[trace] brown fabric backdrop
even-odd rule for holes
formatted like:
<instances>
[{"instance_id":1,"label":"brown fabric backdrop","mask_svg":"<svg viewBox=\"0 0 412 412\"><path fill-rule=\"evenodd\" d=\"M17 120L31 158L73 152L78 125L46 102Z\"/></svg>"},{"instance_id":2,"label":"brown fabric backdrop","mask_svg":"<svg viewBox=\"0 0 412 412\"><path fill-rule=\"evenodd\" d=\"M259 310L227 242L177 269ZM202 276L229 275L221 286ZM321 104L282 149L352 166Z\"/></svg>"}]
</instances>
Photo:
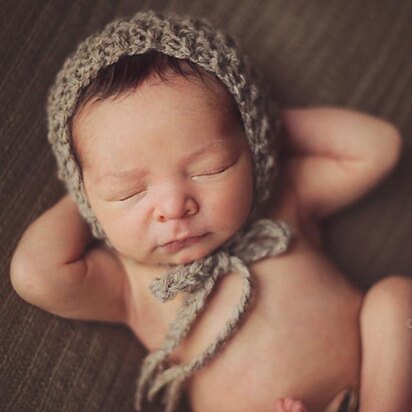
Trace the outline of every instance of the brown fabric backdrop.
<instances>
[{"instance_id":1,"label":"brown fabric backdrop","mask_svg":"<svg viewBox=\"0 0 412 412\"><path fill-rule=\"evenodd\" d=\"M141 9L170 10L207 18L237 38L245 50L268 78L272 93L284 106L333 105L350 107L383 117L395 123L402 130L405 143L402 161L394 172L364 199L324 223L329 255L350 277L366 288L378 279L393 273L412 275L412 216L411 211L412 189L412 115L412 0L310 0L268 0L264 1L232 0L217 1L161 0L146 1L74 0L0 0L0 132L1 140L0 163L0 262L0 410L5 412L50 411L72 412L132 411L133 396L139 364L145 352L128 330L119 326L93 322L85 323L61 319L25 303L12 290L9 278L10 259L19 238L28 224L61 196L64 191L55 176L55 164L46 141L45 103L47 90L64 59L78 42L117 16L129 14ZM153 406L148 411L162 410Z\"/></svg>"}]
</instances>

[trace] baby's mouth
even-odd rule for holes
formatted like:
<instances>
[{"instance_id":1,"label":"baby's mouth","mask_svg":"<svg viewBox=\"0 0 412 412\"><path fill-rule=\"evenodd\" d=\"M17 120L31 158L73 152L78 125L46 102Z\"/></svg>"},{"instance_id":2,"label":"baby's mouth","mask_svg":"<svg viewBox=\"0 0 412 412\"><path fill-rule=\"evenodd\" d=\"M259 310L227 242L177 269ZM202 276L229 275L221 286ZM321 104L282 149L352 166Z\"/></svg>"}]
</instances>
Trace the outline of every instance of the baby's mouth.
<instances>
[{"instance_id":1,"label":"baby's mouth","mask_svg":"<svg viewBox=\"0 0 412 412\"><path fill-rule=\"evenodd\" d=\"M179 250L184 248L184 247L198 243L204 239L205 237L209 235L209 232L206 233L201 235L196 236L188 237L182 239L169 242L160 246L162 248L169 252L175 252Z\"/></svg>"}]
</instances>

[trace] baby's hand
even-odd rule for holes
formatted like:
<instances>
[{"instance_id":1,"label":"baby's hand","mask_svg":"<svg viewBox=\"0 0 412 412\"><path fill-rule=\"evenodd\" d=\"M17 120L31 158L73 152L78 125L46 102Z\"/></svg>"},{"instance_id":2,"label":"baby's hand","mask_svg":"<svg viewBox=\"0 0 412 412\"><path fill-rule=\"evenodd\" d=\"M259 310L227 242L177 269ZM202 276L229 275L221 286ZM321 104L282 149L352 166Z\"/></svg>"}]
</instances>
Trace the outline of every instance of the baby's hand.
<instances>
[{"instance_id":1,"label":"baby's hand","mask_svg":"<svg viewBox=\"0 0 412 412\"><path fill-rule=\"evenodd\" d=\"M289 397L286 398L280 398L276 400L275 409L276 407L275 412L308 412L307 408L305 406L302 401L298 400L294 400L293 398Z\"/></svg>"}]
</instances>

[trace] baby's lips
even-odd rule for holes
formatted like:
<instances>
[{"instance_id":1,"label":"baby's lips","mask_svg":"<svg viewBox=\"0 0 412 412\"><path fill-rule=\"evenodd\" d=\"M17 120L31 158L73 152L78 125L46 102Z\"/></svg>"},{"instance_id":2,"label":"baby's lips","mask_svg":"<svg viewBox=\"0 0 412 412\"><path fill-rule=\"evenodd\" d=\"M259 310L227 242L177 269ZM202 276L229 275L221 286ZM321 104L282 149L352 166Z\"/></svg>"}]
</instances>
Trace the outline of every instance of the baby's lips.
<instances>
[{"instance_id":1,"label":"baby's lips","mask_svg":"<svg viewBox=\"0 0 412 412\"><path fill-rule=\"evenodd\" d=\"M285 398L281 398L277 399L275 406L277 408L275 412L307 412L307 410L301 401L297 400L293 400L295 399L289 397Z\"/></svg>"}]
</instances>

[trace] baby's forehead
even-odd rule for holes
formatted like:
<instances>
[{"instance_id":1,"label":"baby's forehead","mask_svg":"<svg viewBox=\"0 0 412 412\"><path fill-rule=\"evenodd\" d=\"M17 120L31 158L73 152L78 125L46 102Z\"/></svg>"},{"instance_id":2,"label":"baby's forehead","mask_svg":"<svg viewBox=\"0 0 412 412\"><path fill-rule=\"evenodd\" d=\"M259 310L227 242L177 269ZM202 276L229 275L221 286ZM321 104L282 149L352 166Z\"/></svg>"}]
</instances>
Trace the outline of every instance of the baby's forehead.
<instances>
[{"instance_id":1,"label":"baby's forehead","mask_svg":"<svg viewBox=\"0 0 412 412\"><path fill-rule=\"evenodd\" d=\"M134 90L129 91L121 95L99 100L95 99L87 102L77 115L73 123L72 132L73 145L79 162L84 168L89 164L87 159L100 146L99 142L110 145L110 139L100 140L101 134L106 135L110 134L118 136L124 130L148 131L152 124L156 128L163 113L168 113L170 123L170 130L174 139L178 139L180 131L176 133L176 126L182 127L181 135L188 133L195 133L205 140L210 136L215 137L220 134L224 136L239 134L239 130L244 129L235 101L224 85L218 80L208 76L201 78L188 78L175 74L165 79L154 76L147 79ZM219 143L215 144L215 151L223 149L227 151L233 146L228 144L225 138ZM134 118L138 119L137 122L131 121L134 127L138 123L137 129L124 129L124 125ZM182 110L176 112L172 108L178 104L182 104ZM195 111L198 122L194 122L190 119ZM159 106L167 110L171 107L170 113L159 110ZM151 119L147 123L144 119Z\"/></svg>"},{"instance_id":2,"label":"baby's forehead","mask_svg":"<svg viewBox=\"0 0 412 412\"><path fill-rule=\"evenodd\" d=\"M173 82L173 87L181 88L190 87L192 91L196 93L206 103L207 109L211 109L217 112L222 120L226 123L231 122L235 122L244 129L243 120L238 106L234 98L222 81L217 78L214 74L208 72L204 69L200 67L198 69L202 76L202 77L194 75L187 77L185 77L175 73L171 73L166 79L152 78L153 84L168 84Z\"/></svg>"},{"instance_id":3,"label":"baby's forehead","mask_svg":"<svg viewBox=\"0 0 412 412\"><path fill-rule=\"evenodd\" d=\"M111 96L104 98L97 96L93 97L78 108L72 117L71 126L71 133L74 140L81 134L82 129L90 123L91 115L97 111L104 112L108 116L116 112L117 104L121 105L124 100L133 95L133 100L138 102L150 111L150 105L145 105L147 99L156 104L160 104L164 99L164 94L158 92L158 86L164 86L171 87L176 92L179 100L182 92L185 99L189 96L195 96L196 108L199 111L213 110L218 118L226 123L236 121L243 129L243 121L241 117L239 109L233 97L221 81L214 76L202 69L204 73L201 78L193 75L188 77L173 73L160 77L154 74L147 78L144 82L133 89L127 90L118 95ZM165 108L171 108L175 106L175 100L166 99Z\"/></svg>"}]
</instances>

